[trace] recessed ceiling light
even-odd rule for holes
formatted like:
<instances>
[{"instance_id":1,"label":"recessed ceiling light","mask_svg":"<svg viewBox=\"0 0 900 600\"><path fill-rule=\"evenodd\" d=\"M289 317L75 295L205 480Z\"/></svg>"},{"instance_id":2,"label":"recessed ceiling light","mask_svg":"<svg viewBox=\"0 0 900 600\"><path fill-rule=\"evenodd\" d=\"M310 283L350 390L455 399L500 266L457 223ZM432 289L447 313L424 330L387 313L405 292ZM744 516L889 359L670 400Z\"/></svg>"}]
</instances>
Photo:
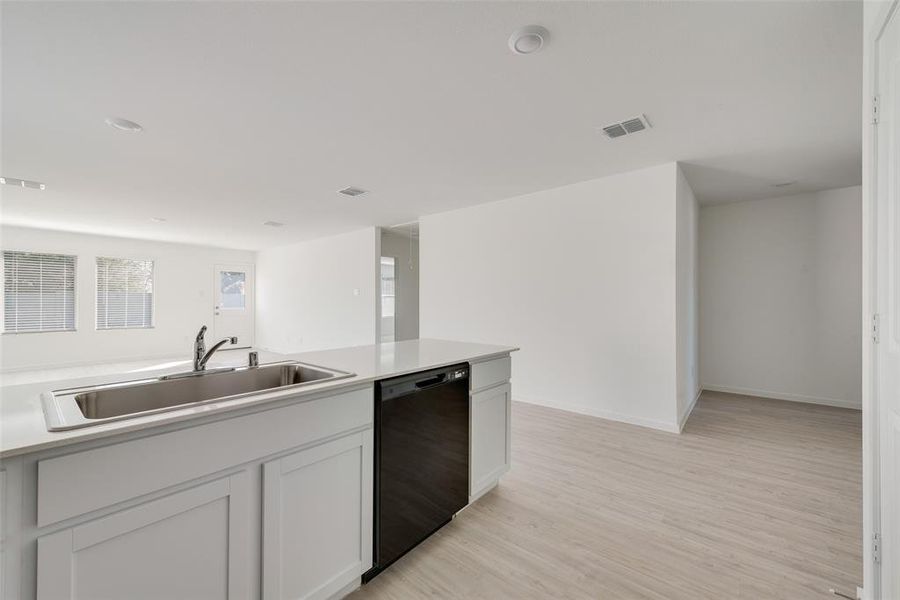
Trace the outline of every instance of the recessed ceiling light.
<instances>
[{"instance_id":1,"label":"recessed ceiling light","mask_svg":"<svg viewBox=\"0 0 900 600\"><path fill-rule=\"evenodd\" d=\"M150 220L156 223L162 223L167 221L167 219L162 217L151 217Z\"/></svg>"},{"instance_id":2,"label":"recessed ceiling light","mask_svg":"<svg viewBox=\"0 0 900 600\"><path fill-rule=\"evenodd\" d=\"M508 41L509 48L513 53L523 55L536 53L542 49L549 39L549 31L544 27L537 25L531 25L516 30L510 37Z\"/></svg>"},{"instance_id":3,"label":"recessed ceiling light","mask_svg":"<svg viewBox=\"0 0 900 600\"><path fill-rule=\"evenodd\" d=\"M267 221L263 222L264 227L265 226L274 227L280 227L284 226L284 223L279 222L275 221Z\"/></svg>"},{"instance_id":4,"label":"recessed ceiling light","mask_svg":"<svg viewBox=\"0 0 900 600\"><path fill-rule=\"evenodd\" d=\"M116 129L123 131L135 133L143 131L143 127L137 123L129 120L117 117L109 117L104 120L108 125Z\"/></svg>"},{"instance_id":5,"label":"recessed ceiling light","mask_svg":"<svg viewBox=\"0 0 900 600\"><path fill-rule=\"evenodd\" d=\"M0 177L0 184L32 189L42 190L46 190L46 185L40 182L8 177Z\"/></svg>"},{"instance_id":6,"label":"recessed ceiling light","mask_svg":"<svg viewBox=\"0 0 900 600\"><path fill-rule=\"evenodd\" d=\"M369 191L356 187L351 186L337 191L338 193L349 196L353 197L361 195L366 193Z\"/></svg>"}]
</instances>

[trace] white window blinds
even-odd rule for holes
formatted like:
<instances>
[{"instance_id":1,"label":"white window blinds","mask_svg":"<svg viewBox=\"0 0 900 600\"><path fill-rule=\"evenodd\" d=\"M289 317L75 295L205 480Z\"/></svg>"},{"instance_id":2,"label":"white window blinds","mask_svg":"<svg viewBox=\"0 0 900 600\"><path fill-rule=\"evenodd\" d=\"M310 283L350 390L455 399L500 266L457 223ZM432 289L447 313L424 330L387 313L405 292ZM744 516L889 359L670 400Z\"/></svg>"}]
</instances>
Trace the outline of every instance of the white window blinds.
<instances>
[{"instance_id":1,"label":"white window blinds","mask_svg":"<svg viewBox=\"0 0 900 600\"><path fill-rule=\"evenodd\" d=\"M59 331L70 331L75 329L75 256L13 251L3 251L4 307L4 331L8 333Z\"/></svg>"},{"instance_id":2,"label":"white window blinds","mask_svg":"<svg viewBox=\"0 0 900 600\"><path fill-rule=\"evenodd\" d=\"M153 261L116 258L97 257L97 329L152 328L153 294L153 275L154 265Z\"/></svg>"}]
</instances>

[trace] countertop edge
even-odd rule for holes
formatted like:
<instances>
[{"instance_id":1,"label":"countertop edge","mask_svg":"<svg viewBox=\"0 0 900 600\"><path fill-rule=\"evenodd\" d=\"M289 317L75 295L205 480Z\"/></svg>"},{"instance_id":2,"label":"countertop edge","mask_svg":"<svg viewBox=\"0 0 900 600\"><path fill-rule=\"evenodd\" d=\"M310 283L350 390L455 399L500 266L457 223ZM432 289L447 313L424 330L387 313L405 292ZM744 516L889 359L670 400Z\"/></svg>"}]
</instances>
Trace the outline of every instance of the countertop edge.
<instances>
[{"instance_id":1,"label":"countertop edge","mask_svg":"<svg viewBox=\"0 0 900 600\"><path fill-rule=\"evenodd\" d=\"M424 370L449 366L459 362L480 362L507 355L517 351L519 347L505 347L488 352L471 354L449 360L427 363L408 369L402 369L376 375L360 376L314 385L307 388L264 393L205 405L203 412L198 412L192 407L98 426L94 428L88 427L77 431L81 434L0 449L0 461L20 456L63 447L166 426L191 420L223 415L249 408L259 408L286 398L293 398L300 402L306 397L315 395L320 398L322 393L356 387L383 379L413 373Z\"/></svg>"}]
</instances>

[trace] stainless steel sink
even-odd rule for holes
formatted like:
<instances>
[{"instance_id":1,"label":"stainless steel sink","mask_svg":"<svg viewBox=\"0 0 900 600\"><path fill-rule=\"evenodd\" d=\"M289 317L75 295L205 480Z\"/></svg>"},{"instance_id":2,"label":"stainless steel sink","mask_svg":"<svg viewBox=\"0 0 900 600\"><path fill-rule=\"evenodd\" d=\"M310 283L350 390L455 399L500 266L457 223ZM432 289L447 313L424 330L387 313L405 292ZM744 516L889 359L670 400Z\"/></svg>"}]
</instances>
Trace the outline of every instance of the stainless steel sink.
<instances>
[{"instance_id":1,"label":"stainless steel sink","mask_svg":"<svg viewBox=\"0 0 900 600\"><path fill-rule=\"evenodd\" d=\"M325 381L351 377L352 373L291 361L265 365L212 371L187 376L167 377L121 382L91 387L56 390L42 395L42 403L48 430L55 431L72 429L178 409L225 399L232 399L263 392L304 386Z\"/></svg>"}]
</instances>

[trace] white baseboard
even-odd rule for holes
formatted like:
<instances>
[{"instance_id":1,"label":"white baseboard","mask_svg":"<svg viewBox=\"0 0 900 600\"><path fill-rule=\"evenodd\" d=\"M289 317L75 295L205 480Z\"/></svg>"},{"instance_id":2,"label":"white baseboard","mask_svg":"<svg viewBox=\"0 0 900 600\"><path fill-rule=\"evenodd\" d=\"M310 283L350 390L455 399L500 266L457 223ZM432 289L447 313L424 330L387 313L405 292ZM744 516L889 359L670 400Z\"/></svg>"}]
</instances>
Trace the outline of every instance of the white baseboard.
<instances>
[{"instance_id":1,"label":"white baseboard","mask_svg":"<svg viewBox=\"0 0 900 600\"><path fill-rule=\"evenodd\" d=\"M499 483L499 478L490 484L481 489L474 494L469 496L469 504L463 510L469 506L474 502L479 499L483 496L497 487Z\"/></svg>"},{"instance_id":2,"label":"white baseboard","mask_svg":"<svg viewBox=\"0 0 900 600\"><path fill-rule=\"evenodd\" d=\"M773 399L838 407L852 409L861 410L861 404L859 403L847 400L823 397L817 397L798 394L776 392L768 390L764 390L714 384L703 384L700 388L713 392L719 392L761 397Z\"/></svg>"},{"instance_id":3,"label":"white baseboard","mask_svg":"<svg viewBox=\"0 0 900 600\"><path fill-rule=\"evenodd\" d=\"M683 432L684 427L692 412L703 390L702 386L700 387L685 411L680 417L678 426L679 428L679 433Z\"/></svg>"},{"instance_id":4,"label":"white baseboard","mask_svg":"<svg viewBox=\"0 0 900 600\"><path fill-rule=\"evenodd\" d=\"M361 576L339 590L329 597L336 600L344 598L358 589L362 586Z\"/></svg>"},{"instance_id":5,"label":"white baseboard","mask_svg":"<svg viewBox=\"0 0 900 600\"><path fill-rule=\"evenodd\" d=\"M671 433L680 433L679 424L644 418L587 406L564 403L532 400L518 396L514 400L520 402L542 406L619 422L651 428Z\"/></svg>"}]
</instances>

